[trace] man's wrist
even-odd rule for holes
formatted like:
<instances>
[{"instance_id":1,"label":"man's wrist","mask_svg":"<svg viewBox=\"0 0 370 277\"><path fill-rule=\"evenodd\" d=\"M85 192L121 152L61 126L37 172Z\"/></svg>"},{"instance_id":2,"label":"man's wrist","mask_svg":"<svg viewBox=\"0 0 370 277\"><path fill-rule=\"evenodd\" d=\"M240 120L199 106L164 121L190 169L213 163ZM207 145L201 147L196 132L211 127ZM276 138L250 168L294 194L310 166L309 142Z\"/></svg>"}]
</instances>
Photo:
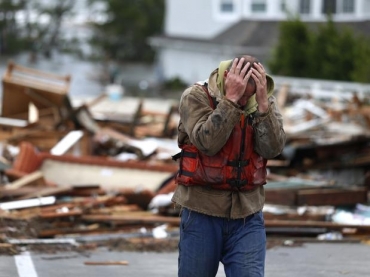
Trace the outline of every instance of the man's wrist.
<instances>
[{"instance_id":1,"label":"man's wrist","mask_svg":"<svg viewBox=\"0 0 370 277\"><path fill-rule=\"evenodd\" d=\"M264 114L268 112L269 108L267 103L266 105L258 105L258 110L260 114Z\"/></svg>"}]
</instances>

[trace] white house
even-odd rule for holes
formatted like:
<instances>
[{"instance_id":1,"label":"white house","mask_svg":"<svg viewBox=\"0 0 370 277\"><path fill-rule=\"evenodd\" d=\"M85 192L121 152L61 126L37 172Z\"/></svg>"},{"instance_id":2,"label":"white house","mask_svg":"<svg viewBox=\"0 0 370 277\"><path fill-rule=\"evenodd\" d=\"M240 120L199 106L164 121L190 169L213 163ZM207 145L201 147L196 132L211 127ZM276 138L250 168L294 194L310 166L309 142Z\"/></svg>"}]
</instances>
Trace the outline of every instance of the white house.
<instances>
[{"instance_id":1,"label":"white house","mask_svg":"<svg viewBox=\"0 0 370 277\"><path fill-rule=\"evenodd\" d=\"M256 56L262 63L269 58L272 48L277 42L279 30L278 25L279 21L286 20L289 15L299 15L301 20L315 24L326 21L326 14L331 13L336 24L343 25L349 25L361 33L370 33L370 0L166 0L166 11L164 31L163 35L150 38L149 43L158 50L158 64L159 74L166 80L178 77L189 84L207 78L210 70L217 67L220 60L229 59L241 54L250 54Z\"/></svg>"}]
</instances>

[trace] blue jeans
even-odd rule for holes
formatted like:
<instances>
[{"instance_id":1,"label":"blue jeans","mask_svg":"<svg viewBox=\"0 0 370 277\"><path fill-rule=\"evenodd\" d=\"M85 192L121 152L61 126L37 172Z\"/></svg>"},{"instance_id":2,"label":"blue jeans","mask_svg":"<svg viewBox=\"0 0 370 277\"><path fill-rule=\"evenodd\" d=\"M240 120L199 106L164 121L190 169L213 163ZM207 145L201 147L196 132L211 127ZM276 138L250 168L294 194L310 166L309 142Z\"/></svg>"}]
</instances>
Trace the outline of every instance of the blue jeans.
<instances>
[{"instance_id":1,"label":"blue jeans","mask_svg":"<svg viewBox=\"0 0 370 277\"><path fill-rule=\"evenodd\" d=\"M210 216L196 212L183 208L181 215L178 267L178 277L215 277L219 266L219 262L223 262L226 276L231 277L264 277L264 271L266 248L266 235L262 211L256 213L243 219L229 219Z\"/></svg>"}]
</instances>

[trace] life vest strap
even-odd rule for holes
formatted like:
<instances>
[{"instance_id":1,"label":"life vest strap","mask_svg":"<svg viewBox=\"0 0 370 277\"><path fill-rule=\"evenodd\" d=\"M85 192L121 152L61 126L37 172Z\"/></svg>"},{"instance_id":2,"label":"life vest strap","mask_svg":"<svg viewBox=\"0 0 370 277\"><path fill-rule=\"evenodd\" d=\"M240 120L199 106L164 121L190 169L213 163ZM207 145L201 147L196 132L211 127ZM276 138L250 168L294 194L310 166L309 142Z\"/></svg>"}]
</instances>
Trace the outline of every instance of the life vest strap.
<instances>
[{"instance_id":1,"label":"life vest strap","mask_svg":"<svg viewBox=\"0 0 370 277\"><path fill-rule=\"evenodd\" d=\"M248 180L244 180L232 179L228 179L226 182L232 187L234 187L239 188L248 184Z\"/></svg>"},{"instance_id":2,"label":"life vest strap","mask_svg":"<svg viewBox=\"0 0 370 277\"><path fill-rule=\"evenodd\" d=\"M249 164L249 160L236 160L232 161L228 161L227 164L229 166L238 167L238 168L246 166L250 165Z\"/></svg>"},{"instance_id":3,"label":"life vest strap","mask_svg":"<svg viewBox=\"0 0 370 277\"><path fill-rule=\"evenodd\" d=\"M172 156L172 160L176 160L175 161L182 157L194 158L194 160L197 156L197 153L184 151L182 151Z\"/></svg>"}]
</instances>

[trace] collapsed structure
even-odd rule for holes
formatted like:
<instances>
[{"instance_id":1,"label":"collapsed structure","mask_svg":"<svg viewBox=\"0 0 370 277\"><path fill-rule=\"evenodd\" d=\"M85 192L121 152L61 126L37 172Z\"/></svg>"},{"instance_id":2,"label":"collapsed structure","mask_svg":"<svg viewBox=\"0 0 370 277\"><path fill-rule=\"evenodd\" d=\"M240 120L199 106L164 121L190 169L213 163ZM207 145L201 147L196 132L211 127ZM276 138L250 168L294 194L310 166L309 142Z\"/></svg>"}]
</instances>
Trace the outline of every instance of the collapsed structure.
<instances>
[{"instance_id":1,"label":"collapsed structure","mask_svg":"<svg viewBox=\"0 0 370 277\"><path fill-rule=\"evenodd\" d=\"M172 231L177 229L179 222L178 212L169 199L176 186L174 178L179 166L170 157L178 152L176 134L178 119L177 108L178 102L173 100L126 97L111 100L105 92L98 98L88 101L77 101L69 96L70 76L60 76L9 63L7 71L3 77L3 92L0 122L2 147L0 201L0 227L5 235L1 238L10 248L15 244L14 239L30 239L59 238L79 235L83 237L102 235L109 239L111 234L136 233L143 227L151 230L163 224ZM370 235L369 202L370 176L370 105L367 98L352 92L348 94L317 95L296 93L287 83L276 89L277 100L284 119L284 125L288 139L283 154L268 162L268 183L266 187L265 223L269 234L315 236L331 232L338 232L344 237L356 238Z\"/></svg>"}]
</instances>

